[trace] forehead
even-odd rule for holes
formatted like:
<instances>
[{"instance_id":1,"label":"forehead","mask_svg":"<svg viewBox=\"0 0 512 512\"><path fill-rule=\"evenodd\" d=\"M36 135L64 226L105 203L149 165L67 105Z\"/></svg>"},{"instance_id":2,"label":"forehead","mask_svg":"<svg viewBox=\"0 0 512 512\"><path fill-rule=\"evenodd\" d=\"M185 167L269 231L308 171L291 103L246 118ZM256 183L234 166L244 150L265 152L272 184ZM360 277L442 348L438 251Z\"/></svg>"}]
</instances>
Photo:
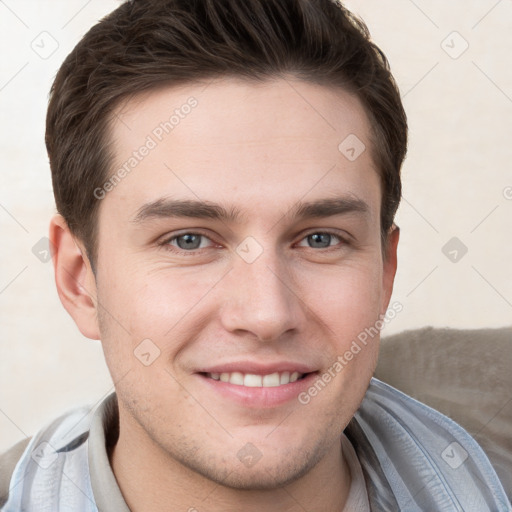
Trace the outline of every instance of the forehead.
<instances>
[{"instance_id":1,"label":"forehead","mask_svg":"<svg viewBox=\"0 0 512 512\"><path fill-rule=\"evenodd\" d=\"M239 207L260 205L265 208L265 198L292 204L302 195L312 199L342 192L363 199L369 203L378 203L380 198L380 182L371 157L370 128L364 109L356 97L344 91L290 79L281 79L257 83L231 79L221 79L207 83L173 87L162 87L140 95L120 105L114 115L111 129L115 158L111 171L123 175L107 198L109 203L117 202L120 208L131 206L133 210L148 202L167 195L210 201L224 201L231 204L237 199Z\"/></svg>"}]
</instances>

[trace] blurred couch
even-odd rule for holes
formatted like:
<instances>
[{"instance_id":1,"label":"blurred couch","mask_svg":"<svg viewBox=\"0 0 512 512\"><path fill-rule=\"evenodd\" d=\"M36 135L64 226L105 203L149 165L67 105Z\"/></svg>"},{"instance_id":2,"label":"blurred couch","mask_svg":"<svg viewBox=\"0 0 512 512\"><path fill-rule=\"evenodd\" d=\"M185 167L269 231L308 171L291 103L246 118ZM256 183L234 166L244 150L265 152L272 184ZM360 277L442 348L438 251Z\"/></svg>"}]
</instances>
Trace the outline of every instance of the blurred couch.
<instances>
[{"instance_id":1,"label":"blurred couch","mask_svg":"<svg viewBox=\"0 0 512 512\"><path fill-rule=\"evenodd\" d=\"M512 497L512 328L465 330L426 327L418 330L412 330L382 338L380 355L375 377L383 381L452 418L469 432L477 441L486 453L499 476L508 495Z\"/></svg>"}]
</instances>

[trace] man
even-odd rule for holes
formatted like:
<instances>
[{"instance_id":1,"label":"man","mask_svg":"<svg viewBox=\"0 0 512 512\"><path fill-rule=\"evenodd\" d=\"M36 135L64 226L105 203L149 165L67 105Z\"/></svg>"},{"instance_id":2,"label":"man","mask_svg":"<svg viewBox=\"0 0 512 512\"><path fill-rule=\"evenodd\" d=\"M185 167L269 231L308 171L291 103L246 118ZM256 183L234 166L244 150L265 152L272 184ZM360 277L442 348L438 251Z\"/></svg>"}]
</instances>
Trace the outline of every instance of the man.
<instances>
[{"instance_id":1,"label":"man","mask_svg":"<svg viewBox=\"0 0 512 512\"><path fill-rule=\"evenodd\" d=\"M101 340L116 392L91 413L84 409L68 413L4 456L2 480L10 487L1 511L224 511L509 510L506 495L490 463L476 442L454 422L371 377L378 357L378 331L386 316L393 287L399 231L393 220L400 198L400 168L406 152L407 124L399 96L384 56L370 40L364 25L331 0L136 0L127 2L90 30L62 65L53 86L47 121L47 142L58 212L50 225L57 288L63 304L85 336ZM462 461L455 469L442 458L447 447Z\"/></svg>"}]
</instances>

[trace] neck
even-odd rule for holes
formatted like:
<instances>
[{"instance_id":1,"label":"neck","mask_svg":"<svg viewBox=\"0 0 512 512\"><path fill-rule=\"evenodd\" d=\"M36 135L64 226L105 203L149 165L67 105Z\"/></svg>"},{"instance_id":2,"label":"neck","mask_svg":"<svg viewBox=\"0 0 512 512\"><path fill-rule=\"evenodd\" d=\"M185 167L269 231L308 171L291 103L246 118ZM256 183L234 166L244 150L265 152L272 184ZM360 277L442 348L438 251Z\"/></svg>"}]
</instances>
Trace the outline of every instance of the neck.
<instances>
[{"instance_id":1,"label":"neck","mask_svg":"<svg viewBox=\"0 0 512 512\"><path fill-rule=\"evenodd\" d=\"M244 490L229 488L208 479L180 463L147 437L134 436L131 430L121 428L118 441L111 454L111 465L126 503L132 512L167 512L171 503L173 510L182 510L192 512L227 512L243 510L247 512L273 511L286 512L341 512L348 496L351 480L348 466L342 452L340 439L308 473L286 486L262 490Z\"/></svg>"}]
</instances>

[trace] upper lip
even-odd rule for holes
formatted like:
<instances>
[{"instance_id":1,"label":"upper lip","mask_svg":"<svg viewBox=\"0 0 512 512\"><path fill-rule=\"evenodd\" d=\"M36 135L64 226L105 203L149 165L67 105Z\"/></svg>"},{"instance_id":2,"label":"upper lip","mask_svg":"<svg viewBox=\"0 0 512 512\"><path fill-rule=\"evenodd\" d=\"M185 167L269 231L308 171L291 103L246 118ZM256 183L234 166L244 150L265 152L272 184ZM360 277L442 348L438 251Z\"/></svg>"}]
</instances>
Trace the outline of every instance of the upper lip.
<instances>
[{"instance_id":1,"label":"upper lip","mask_svg":"<svg viewBox=\"0 0 512 512\"><path fill-rule=\"evenodd\" d=\"M281 373L287 371L291 373L296 372L303 374L310 373L316 371L318 369L306 364L288 361L283 361L271 363L265 363L253 361L236 361L232 362L206 367L197 370L197 373L228 373L239 372L245 374L266 375L274 373Z\"/></svg>"}]
</instances>

